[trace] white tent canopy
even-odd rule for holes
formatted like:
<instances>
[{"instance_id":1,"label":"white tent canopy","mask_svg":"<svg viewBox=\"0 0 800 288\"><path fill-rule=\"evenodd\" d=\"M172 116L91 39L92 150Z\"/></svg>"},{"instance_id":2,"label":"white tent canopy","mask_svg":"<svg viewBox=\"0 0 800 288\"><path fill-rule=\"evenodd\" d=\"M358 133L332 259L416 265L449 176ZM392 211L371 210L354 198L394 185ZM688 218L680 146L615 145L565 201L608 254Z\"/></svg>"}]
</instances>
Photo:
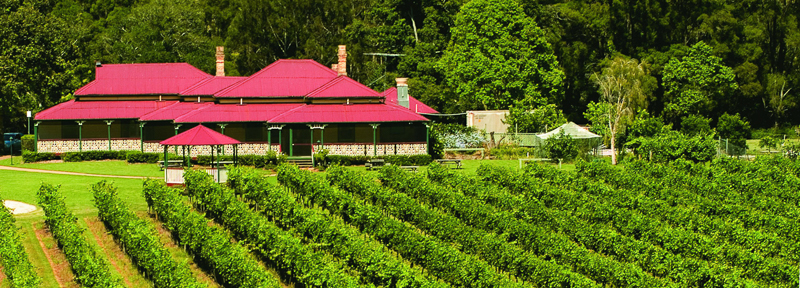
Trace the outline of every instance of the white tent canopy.
<instances>
[{"instance_id":1,"label":"white tent canopy","mask_svg":"<svg viewBox=\"0 0 800 288\"><path fill-rule=\"evenodd\" d=\"M564 134L570 136L574 139L585 139L602 138L602 137L589 131L586 129L572 122L569 122L553 130L546 133L540 134L535 135L544 141L552 137L557 135L560 131L564 131Z\"/></svg>"}]
</instances>

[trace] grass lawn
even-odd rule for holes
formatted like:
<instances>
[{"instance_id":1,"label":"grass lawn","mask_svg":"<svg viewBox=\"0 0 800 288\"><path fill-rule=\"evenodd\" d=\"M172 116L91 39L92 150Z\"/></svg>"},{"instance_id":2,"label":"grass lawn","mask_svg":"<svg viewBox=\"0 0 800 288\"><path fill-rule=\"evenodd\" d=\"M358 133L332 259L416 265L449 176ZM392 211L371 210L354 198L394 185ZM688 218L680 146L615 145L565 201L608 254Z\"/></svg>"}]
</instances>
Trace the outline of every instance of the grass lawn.
<instances>
[{"instance_id":1,"label":"grass lawn","mask_svg":"<svg viewBox=\"0 0 800 288\"><path fill-rule=\"evenodd\" d=\"M76 162L44 163L28 163L20 164L21 157L14 157L14 165L11 165L11 159L0 160L0 165L35 169L39 169L61 171L95 174L130 176L157 177L163 177L164 172L160 170L157 164L130 164L125 161L119 160L94 161Z\"/></svg>"},{"instance_id":2,"label":"grass lawn","mask_svg":"<svg viewBox=\"0 0 800 288\"><path fill-rule=\"evenodd\" d=\"M36 194L40 186L44 182L61 186L60 190L65 197L66 204L78 218L95 215L97 211L93 204L93 196L89 189L90 185L103 180L112 181L117 188L120 197L126 201L132 210L146 210L147 206L142 193L142 187L143 181L139 179L127 179L64 175L0 170L0 179L4 182L0 186L0 196L4 199L13 200L28 203L37 206L38 210L29 214L15 216L18 222L27 223L44 219L44 213L38 205Z\"/></svg>"}]
</instances>

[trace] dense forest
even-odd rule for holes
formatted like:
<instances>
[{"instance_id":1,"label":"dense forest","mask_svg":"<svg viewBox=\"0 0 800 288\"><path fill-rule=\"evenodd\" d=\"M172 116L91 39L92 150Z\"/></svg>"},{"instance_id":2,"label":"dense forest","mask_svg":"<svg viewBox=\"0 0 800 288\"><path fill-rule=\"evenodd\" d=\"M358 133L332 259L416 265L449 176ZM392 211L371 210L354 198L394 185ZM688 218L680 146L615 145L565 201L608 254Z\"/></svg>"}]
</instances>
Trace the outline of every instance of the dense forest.
<instances>
[{"instance_id":1,"label":"dense forest","mask_svg":"<svg viewBox=\"0 0 800 288\"><path fill-rule=\"evenodd\" d=\"M441 112L462 112L468 109L506 109L514 105L528 109L555 107L571 120L585 123L587 107L601 95L593 78L616 58L636 59L650 79L647 91L636 106L677 125L682 114L698 114L714 121L724 113L743 115L756 127L787 126L800 123L796 93L800 91L800 28L797 21L799 2L784 0L723 1L719 0L570 0L469 1L461 0L288 0L0 0L0 106L2 131L25 131L25 110L39 111L70 98L73 91L93 79L94 63L187 62L213 75L215 46L225 46L227 75L250 75L280 58L310 58L328 66L336 61L336 45L347 45L349 76L379 91L394 85L394 77L409 77L411 94ZM364 55L372 53L393 54L386 56Z\"/></svg>"}]
</instances>

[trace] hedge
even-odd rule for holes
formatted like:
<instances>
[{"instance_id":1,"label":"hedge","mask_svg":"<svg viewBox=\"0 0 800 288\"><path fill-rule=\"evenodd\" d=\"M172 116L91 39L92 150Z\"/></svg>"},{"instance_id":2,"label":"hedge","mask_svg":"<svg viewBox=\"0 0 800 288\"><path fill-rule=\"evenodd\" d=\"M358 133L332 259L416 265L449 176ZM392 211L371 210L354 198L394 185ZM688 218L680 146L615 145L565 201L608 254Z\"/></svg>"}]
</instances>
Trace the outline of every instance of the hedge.
<instances>
[{"instance_id":1,"label":"hedge","mask_svg":"<svg viewBox=\"0 0 800 288\"><path fill-rule=\"evenodd\" d=\"M29 163L44 161L60 159L61 158L54 153L40 153L32 151L23 151L22 155L24 162Z\"/></svg>"},{"instance_id":2,"label":"hedge","mask_svg":"<svg viewBox=\"0 0 800 288\"><path fill-rule=\"evenodd\" d=\"M432 160L431 155L380 155L375 157L371 156L364 156L360 155L356 156L332 155L325 155L325 163L328 165L335 164L343 166L362 165L371 159L383 159L388 163L400 166L421 166L428 165Z\"/></svg>"},{"instance_id":3,"label":"hedge","mask_svg":"<svg viewBox=\"0 0 800 288\"><path fill-rule=\"evenodd\" d=\"M36 151L36 146L35 135L27 134L28 135L23 135L21 138L21 146L23 151Z\"/></svg>"}]
</instances>

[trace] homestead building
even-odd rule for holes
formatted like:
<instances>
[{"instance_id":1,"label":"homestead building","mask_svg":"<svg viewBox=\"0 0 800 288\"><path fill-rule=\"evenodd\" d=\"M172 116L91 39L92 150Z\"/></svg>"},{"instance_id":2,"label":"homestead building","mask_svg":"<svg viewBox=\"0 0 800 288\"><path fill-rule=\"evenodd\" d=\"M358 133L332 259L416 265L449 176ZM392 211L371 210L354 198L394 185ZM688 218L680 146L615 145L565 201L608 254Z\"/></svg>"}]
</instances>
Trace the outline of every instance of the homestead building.
<instances>
[{"instance_id":1,"label":"homestead building","mask_svg":"<svg viewBox=\"0 0 800 288\"><path fill-rule=\"evenodd\" d=\"M345 46L339 46L339 61L330 68L311 60L279 60L248 77L225 77L223 47L217 47L217 72L212 76L186 63L122 64L96 64L96 79L76 91L73 99L40 112L35 117L35 134L37 151L59 153L77 151L116 150L139 150L145 152L163 152L163 147L158 142L201 124L242 142L238 148L239 154L263 154L271 150L291 156L308 156L325 148L333 155L404 155L427 154L428 141L427 118L423 115L439 113L410 96L405 78L397 78L397 86L380 93L348 77ZM192 154L208 154L210 147Z\"/></svg>"}]
</instances>

